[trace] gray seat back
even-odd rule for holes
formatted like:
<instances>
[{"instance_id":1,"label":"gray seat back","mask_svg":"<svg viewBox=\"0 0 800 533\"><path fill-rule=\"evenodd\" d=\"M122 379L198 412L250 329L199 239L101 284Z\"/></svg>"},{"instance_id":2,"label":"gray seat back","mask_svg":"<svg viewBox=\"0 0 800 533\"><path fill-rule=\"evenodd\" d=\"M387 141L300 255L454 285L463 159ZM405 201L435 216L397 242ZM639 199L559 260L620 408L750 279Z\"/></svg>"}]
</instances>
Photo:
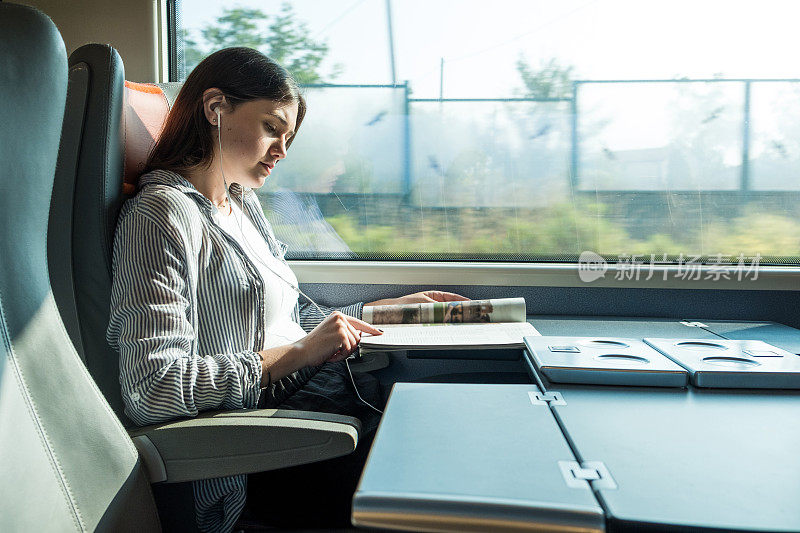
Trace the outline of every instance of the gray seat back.
<instances>
[{"instance_id":1,"label":"gray seat back","mask_svg":"<svg viewBox=\"0 0 800 533\"><path fill-rule=\"evenodd\" d=\"M127 427L132 425L125 415L119 382L119 354L106 343L105 334L109 318L111 282L111 254L117 217L125 197L123 193L124 143L124 71L121 57L109 45L91 44L79 48L69 57L69 83L61 147L55 180L53 204L51 208L49 254L51 279L56 300L72 340L85 364L114 411Z\"/></svg>"},{"instance_id":2,"label":"gray seat back","mask_svg":"<svg viewBox=\"0 0 800 533\"><path fill-rule=\"evenodd\" d=\"M29 7L0 2L0 94L3 104L3 125L0 129L0 458L0 531L95 531L157 530L159 525L150 489L132 442L87 372L71 343L56 306L49 281L47 262L48 216L67 88L67 62L64 44L54 24L45 15Z\"/></svg>"},{"instance_id":3,"label":"gray seat back","mask_svg":"<svg viewBox=\"0 0 800 533\"><path fill-rule=\"evenodd\" d=\"M124 81L124 65L117 51L109 45L91 43L78 48L69 57L67 103L51 208L49 250L50 272L55 298L71 339L94 379L120 420L128 427L134 425L125 415L119 380L119 354L106 343L105 335L109 320L114 232L120 208L127 197L133 195L147 158L181 84L141 84Z\"/></svg>"}]
</instances>

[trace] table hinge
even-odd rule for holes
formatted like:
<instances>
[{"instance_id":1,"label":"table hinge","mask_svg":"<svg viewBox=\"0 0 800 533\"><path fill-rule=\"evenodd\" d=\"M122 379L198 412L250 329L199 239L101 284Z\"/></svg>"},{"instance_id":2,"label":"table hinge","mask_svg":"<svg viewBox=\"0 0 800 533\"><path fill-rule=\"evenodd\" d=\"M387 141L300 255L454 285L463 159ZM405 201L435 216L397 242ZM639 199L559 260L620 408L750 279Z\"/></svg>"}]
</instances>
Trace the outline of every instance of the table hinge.
<instances>
[{"instance_id":1,"label":"table hinge","mask_svg":"<svg viewBox=\"0 0 800 533\"><path fill-rule=\"evenodd\" d=\"M573 488L587 488L590 486L594 489L617 489L617 486L610 473L602 461L591 461L580 463L576 461L559 461L558 463L563 477L568 487Z\"/></svg>"},{"instance_id":2,"label":"table hinge","mask_svg":"<svg viewBox=\"0 0 800 533\"><path fill-rule=\"evenodd\" d=\"M567 405L560 392L549 392L545 393L530 391L528 392L530 400L533 405Z\"/></svg>"}]
</instances>

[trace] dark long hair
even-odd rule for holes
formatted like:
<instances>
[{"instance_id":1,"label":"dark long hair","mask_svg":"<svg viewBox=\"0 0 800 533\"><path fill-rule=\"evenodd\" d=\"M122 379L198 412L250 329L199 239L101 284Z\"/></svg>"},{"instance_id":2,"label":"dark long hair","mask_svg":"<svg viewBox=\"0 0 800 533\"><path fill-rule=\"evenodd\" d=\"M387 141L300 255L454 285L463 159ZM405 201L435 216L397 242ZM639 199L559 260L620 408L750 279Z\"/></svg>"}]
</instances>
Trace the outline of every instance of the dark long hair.
<instances>
[{"instance_id":1,"label":"dark long hair","mask_svg":"<svg viewBox=\"0 0 800 533\"><path fill-rule=\"evenodd\" d=\"M195 67L184 83L170 111L158 140L151 151L146 165L145 172L155 169L164 169L178 172L191 168L210 166L213 152L213 131L203 109L203 92L212 87L220 89L226 97L227 103L233 107L243 102L258 99L267 99L287 103L297 102L298 110L294 134L286 143L288 149L301 124L306 111L306 104L297 83L288 71L273 60L254 49L243 47L234 47L220 50L210 55Z\"/></svg>"}]
</instances>

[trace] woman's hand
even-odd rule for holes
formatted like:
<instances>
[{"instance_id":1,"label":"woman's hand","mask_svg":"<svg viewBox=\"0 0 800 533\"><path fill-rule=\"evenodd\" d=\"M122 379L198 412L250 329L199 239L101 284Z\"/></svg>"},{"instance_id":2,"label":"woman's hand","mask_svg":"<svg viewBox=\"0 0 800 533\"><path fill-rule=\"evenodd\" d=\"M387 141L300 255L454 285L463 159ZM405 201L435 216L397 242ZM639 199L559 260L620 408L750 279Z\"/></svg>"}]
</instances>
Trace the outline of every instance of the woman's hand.
<instances>
[{"instance_id":1,"label":"woman's hand","mask_svg":"<svg viewBox=\"0 0 800 533\"><path fill-rule=\"evenodd\" d=\"M466 301L470 299L454 293L439 291L424 291L396 298L379 300L374 302L364 304L365 306L384 305L390 305L437 302L458 301Z\"/></svg>"},{"instance_id":2,"label":"woman's hand","mask_svg":"<svg viewBox=\"0 0 800 533\"><path fill-rule=\"evenodd\" d=\"M318 366L326 362L334 362L343 360L356 350L360 341L362 332L374 335L381 335L382 331L361 320L345 315L338 311L334 311L322 322L303 338L296 342L295 346L298 350L301 366Z\"/></svg>"}]
</instances>

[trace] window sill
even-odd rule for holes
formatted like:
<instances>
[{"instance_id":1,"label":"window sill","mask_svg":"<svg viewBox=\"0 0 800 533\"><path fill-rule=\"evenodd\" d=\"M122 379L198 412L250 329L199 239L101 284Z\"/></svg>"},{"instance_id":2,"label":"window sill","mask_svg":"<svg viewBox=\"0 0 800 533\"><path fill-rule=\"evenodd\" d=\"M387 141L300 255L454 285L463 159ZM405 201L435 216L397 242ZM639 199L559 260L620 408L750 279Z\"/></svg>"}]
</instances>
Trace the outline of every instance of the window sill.
<instances>
[{"instance_id":1,"label":"window sill","mask_svg":"<svg viewBox=\"0 0 800 533\"><path fill-rule=\"evenodd\" d=\"M604 275L592 281L583 281L577 264L473 263L468 262L450 263L423 262L294 260L289 263L301 283L403 285L454 285L584 287L748 290L800 290L800 267L759 266L756 272L739 271L734 264L727 271L729 279L724 278L724 266L693 266L691 270L685 267L681 271L677 265L659 266L641 265L638 273L629 266L608 265Z\"/></svg>"}]
</instances>

